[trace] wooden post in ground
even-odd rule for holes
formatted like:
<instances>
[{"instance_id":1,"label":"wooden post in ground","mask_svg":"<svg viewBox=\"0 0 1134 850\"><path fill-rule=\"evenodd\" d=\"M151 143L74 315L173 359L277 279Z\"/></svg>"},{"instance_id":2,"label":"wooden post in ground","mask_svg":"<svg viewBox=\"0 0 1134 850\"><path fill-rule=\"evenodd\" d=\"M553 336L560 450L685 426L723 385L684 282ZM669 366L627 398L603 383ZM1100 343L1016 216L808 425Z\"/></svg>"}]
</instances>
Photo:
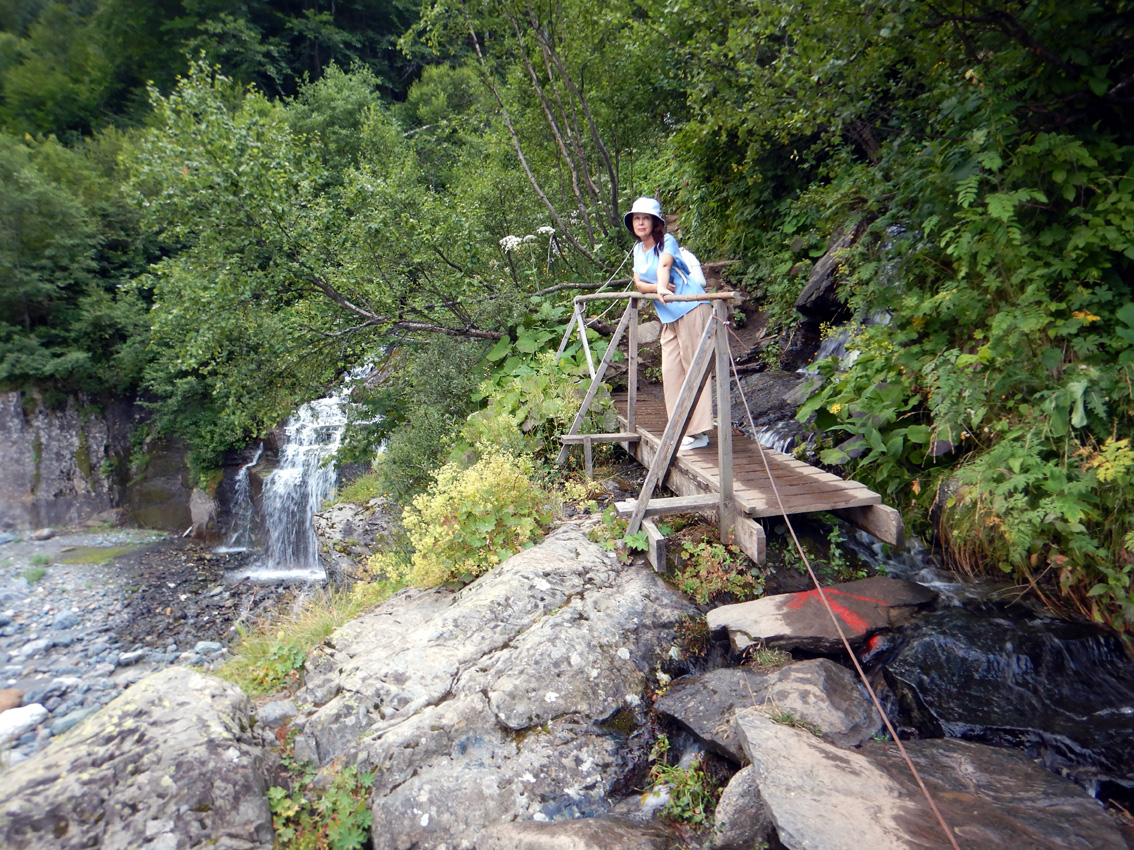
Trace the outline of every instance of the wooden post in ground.
<instances>
[{"instance_id":1,"label":"wooden post in ground","mask_svg":"<svg viewBox=\"0 0 1134 850\"><path fill-rule=\"evenodd\" d=\"M716 326L716 346L715 350L716 368L718 460L720 488L720 505L718 515L720 538L728 546L735 542L734 528L736 519L735 502L733 487L733 456L730 389L730 368L731 360L728 336L729 318L727 304L718 301L714 305L713 321Z\"/></svg>"},{"instance_id":2,"label":"wooden post in ground","mask_svg":"<svg viewBox=\"0 0 1134 850\"><path fill-rule=\"evenodd\" d=\"M636 407L638 386L639 344L638 333L639 311L639 300L631 297L627 310L629 315L628 342L628 374L627 431L636 432Z\"/></svg>"}]
</instances>

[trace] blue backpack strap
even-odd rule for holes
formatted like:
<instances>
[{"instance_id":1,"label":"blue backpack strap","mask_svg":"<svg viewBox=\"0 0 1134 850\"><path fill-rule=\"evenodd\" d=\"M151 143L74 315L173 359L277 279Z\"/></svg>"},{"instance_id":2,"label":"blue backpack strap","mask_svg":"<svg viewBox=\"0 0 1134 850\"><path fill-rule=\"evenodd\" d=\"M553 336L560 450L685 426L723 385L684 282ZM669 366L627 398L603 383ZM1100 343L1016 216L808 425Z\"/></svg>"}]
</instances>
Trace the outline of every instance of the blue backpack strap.
<instances>
[{"instance_id":1,"label":"blue backpack strap","mask_svg":"<svg viewBox=\"0 0 1134 850\"><path fill-rule=\"evenodd\" d=\"M678 249L673 253L674 259L674 265L685 279L689 281L690 270L683 258L680 251L680 245L678 245ZM674 237L674 243L677 243L676 237Z\"/></svg>"}]
</instances>

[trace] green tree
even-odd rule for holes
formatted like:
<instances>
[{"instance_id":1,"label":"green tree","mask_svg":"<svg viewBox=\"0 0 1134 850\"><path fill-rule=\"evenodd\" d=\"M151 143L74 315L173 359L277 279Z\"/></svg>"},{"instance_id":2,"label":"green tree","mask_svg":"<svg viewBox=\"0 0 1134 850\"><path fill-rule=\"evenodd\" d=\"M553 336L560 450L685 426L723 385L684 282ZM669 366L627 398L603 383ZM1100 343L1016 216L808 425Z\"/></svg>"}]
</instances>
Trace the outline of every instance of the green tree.
<instances>
[{"instance_id":1,"label":"green tree","mask_svg":"<svg viewBox=\"0 0 1134 850\"><path fill-rule=\"evenodd\" d=\"M72 152L50 139L38 144L0 135L0 317L0 383L13 387L36 383L55 391L125 390L136 383L143 365L147 323L144 305L134 296L119 290L120 283L137 271L140 258L136 245L124 235L134 224L107 174L100 169L91 151Z\"/></svg>"}]
</instances>

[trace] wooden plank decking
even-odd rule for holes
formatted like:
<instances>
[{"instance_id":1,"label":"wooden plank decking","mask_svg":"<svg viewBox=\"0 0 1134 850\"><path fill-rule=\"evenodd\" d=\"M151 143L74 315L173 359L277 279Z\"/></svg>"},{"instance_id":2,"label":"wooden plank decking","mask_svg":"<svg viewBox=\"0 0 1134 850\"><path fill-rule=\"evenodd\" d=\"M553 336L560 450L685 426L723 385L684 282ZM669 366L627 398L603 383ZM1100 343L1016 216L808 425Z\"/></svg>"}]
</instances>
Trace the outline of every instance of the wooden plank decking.
<instances>
[{"instance_id":1,"label":"wooden plank decking","mask_svg":"<svg viewBox=\"0 0 1134 850\"><path fill-rule=\"evenodd\" d=\"M896 511L883 505L881 496L858 482L844 479L774 450L762 448L768 463L766 468L759 444L733 432L733 486L737 512L753 518L824 511L834 512L888 542L900 544L903 538L901 517ZM648 468L657 452L667 419L660 388L650 387L641 389L637 399L634 430L628 427L626 393L616 394L614 401L622 432L636 431L640 439L622 446ZM716 435L711 432L708 447L677 454L664 483L669 489L683 497L720 493L720 476ZM780 495L778 501L769 480L768 467Z\"/></svg>"}]
</instances>

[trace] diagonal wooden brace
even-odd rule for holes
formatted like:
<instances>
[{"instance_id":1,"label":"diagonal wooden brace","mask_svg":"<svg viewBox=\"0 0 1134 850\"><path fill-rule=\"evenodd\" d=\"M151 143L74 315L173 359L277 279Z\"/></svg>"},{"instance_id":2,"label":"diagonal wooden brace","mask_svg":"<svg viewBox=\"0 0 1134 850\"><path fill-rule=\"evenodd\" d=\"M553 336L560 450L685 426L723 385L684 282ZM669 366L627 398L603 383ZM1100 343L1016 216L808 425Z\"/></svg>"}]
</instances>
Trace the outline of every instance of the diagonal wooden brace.
<instances>
[{"instance_id":1,"label":"diagonal wooden brace","mask_svg":"<svg viewBox=\"0 0 1134 850\"><path fill-rule=\"evenodd\" d=\"M678 443L688 424L695 404L707 379L710 360L714 354L714 335L717 331L717 322L709 321L706 325L677 400L673 416L669 420L661 439L657 453L642 486L638 504L628 522L626 536L633 534L639 530L649 502L657 486L665 477L676 453Z\"/></svg>"}]
</instances>

